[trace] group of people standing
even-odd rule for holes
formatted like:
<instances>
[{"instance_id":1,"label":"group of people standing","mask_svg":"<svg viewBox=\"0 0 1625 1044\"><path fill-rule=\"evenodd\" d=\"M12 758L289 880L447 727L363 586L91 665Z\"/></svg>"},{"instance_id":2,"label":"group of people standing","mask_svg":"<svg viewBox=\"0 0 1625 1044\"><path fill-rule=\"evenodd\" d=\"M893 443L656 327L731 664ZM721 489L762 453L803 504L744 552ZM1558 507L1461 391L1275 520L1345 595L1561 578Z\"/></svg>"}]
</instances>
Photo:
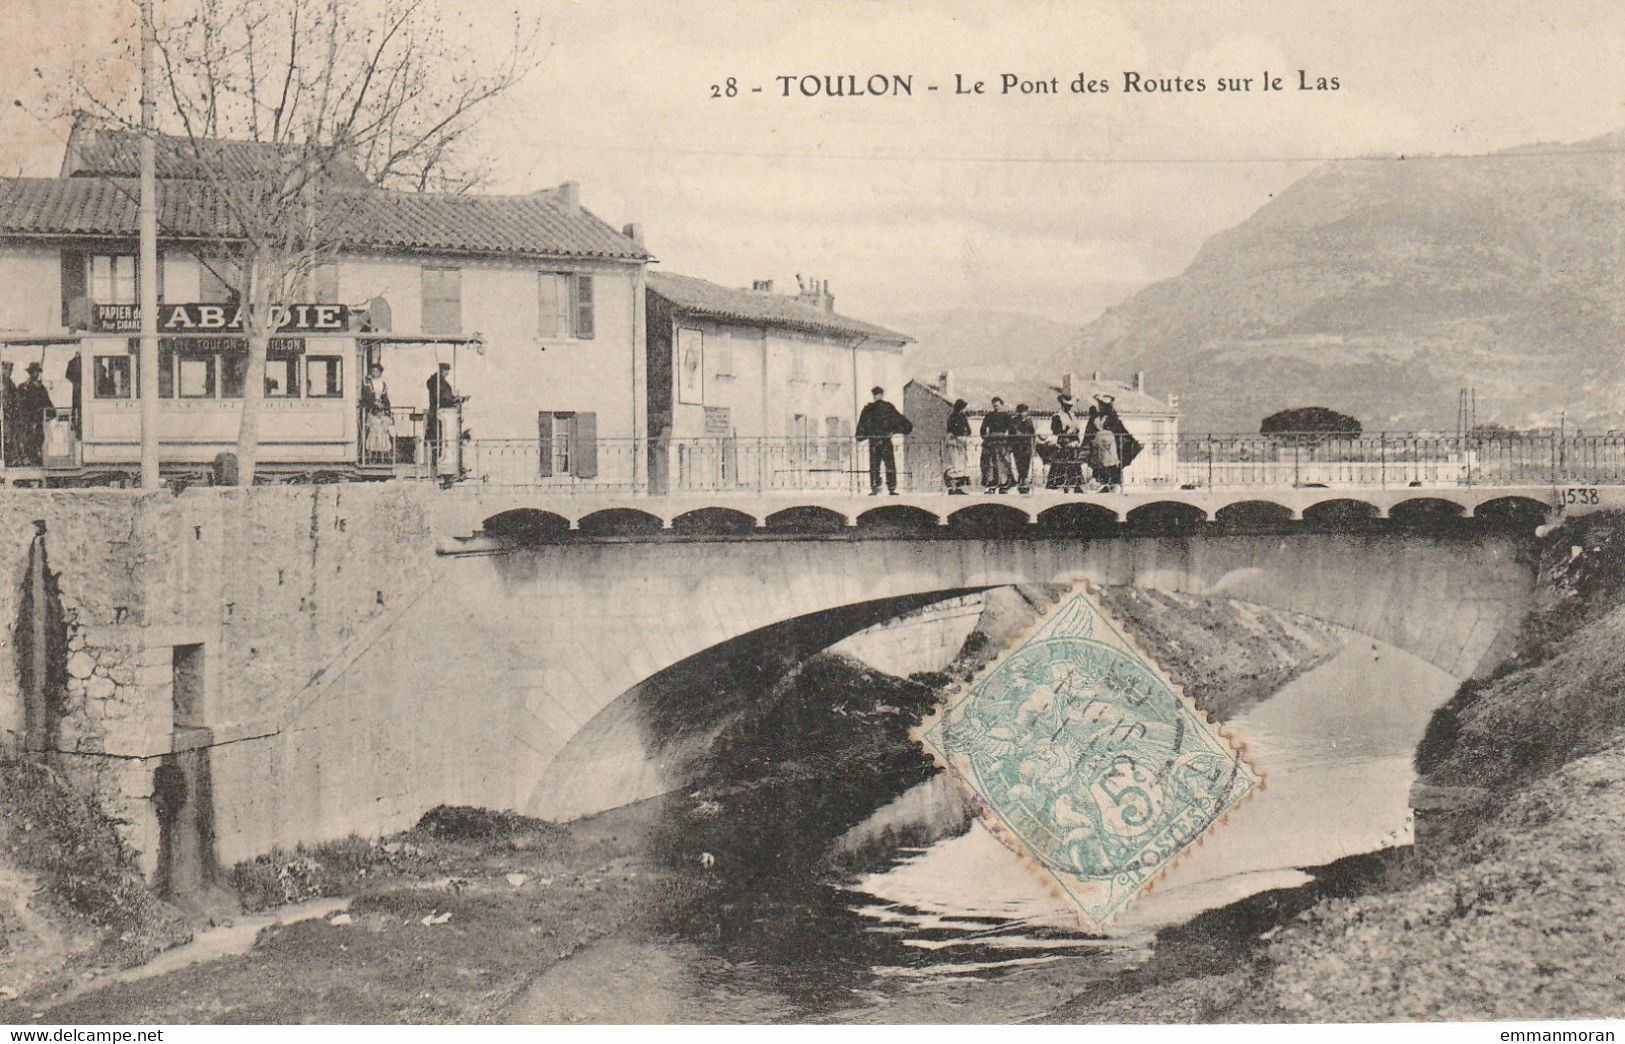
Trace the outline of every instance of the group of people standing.
<instances>
[{"instance_id":1,"label":"group of people standing","mask_svg":"<svg viewBox=\"0 0 1625 1044\"><path fill-rule=\"evenodd\" d=\"M1073 395L1062 393L1046 434L1038 434L1026 403L1017 404L1013 412L1007 412L1002 398L995 396L981 422L980 479L985 493L1031 492L1032 457L1036 453L1047 467L1046 488L1065 492L1112 491L1122 488L1124 472L1141 450L1140 443L1128 431L1116 409L1113 395L1097 395L1084 416L1077 413L1077 401ZM967 400L955 400L945 430L947 454L944 481L949 494L966 495L971 482L969 471L969 443L972 433Z\"/></svg>"}]
</instances>

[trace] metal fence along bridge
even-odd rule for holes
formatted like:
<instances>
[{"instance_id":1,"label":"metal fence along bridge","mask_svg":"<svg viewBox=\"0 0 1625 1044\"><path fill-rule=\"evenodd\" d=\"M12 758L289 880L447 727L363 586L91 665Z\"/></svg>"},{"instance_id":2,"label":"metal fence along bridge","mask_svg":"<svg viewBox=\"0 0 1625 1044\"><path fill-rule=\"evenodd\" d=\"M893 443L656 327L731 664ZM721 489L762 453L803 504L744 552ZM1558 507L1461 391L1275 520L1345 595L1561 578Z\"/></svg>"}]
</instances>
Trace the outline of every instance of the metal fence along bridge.
<instances>
[{"instance_id":1,"label":"metal fence along bridge","mask_svg":"<svg viewBox=\"0 0 1625 1044\"><path fill-rule=\"evenodd\" d=\"M614 537L664 532L710 534L947 527L978 535L1026 530L1073 530L1127 523L1166 529L1202 522L1268 523L1457 518L1512 519L1538 524L1557 511L1580 512L1625 505L1625 436L1546 435L1450 436L1416 433L1381 433L1356 437L1200 434L1144 443L1116 485L1085 479L1082 489L1053 479L1066 460L1030 441L1012 446L1021 473L1002 488L981 482L982 444L913 437L895 438L896 490L872 491L868 444L854 439L746 439L595 440L591 447L521 441L469 441L396 466L401 479L439 482L452 496L448 505L464 532L497 532L514 525ZM968 463L968 496L951 493L944 473Z\"/></svg>"}]
</instances>

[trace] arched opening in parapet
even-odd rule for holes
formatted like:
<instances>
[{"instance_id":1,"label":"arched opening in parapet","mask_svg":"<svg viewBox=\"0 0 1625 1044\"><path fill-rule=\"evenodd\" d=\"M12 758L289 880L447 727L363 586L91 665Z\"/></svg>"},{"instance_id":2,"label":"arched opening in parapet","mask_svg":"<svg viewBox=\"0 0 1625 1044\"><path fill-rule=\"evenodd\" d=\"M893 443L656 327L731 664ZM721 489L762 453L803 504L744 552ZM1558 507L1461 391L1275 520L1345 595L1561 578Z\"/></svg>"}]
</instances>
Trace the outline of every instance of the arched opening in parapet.
<instances>
[{"instance_id":1,"label":"arched opening in parapet","mask_svg":"<svg viewBox=\"0 0 1625 1044\"><path fill-rule=\"evenodd\" d=\"M1030 517L1026 511L1015 506L997 503L973 504L954 513L949 518L949 528L952 535L970 537L1013 537L1025 532L1030 523Z\"/></svg>"},{"instance_id":2,"label":"arched opening in parapet","mask_svg":"<svg viewBox=\"0 0 1625 1044\"><path fill-rule=\"evenodd\" d=\"M1393 526L1409 530L1425 530L1431 532L1452 532L1459 528L1465 511L1461 504L1439 497L1420 497L1400 502L1390 509L1389 515Z\"/></svg>"},{"instance_id":3,"label":"arched opening in parapet","mask_svg":"<svg viewBox=\"0 0 1625 1044\"><path fill-rule=\"evenodd\" d=\"M735 535L753 533L757 527L757 520L747 513L724 507L706 507L683 513L673 518L671 528L674 533L685 535Z\"/></svg>"},{"instance_id":4,"label":"arched opening in parapet","mask_svg":"<svg viewBox=\"0 0 1625 1044\"><path fill-rule=\"evenodd\" d=\"M1038 514L1037 525L1045 535L1092 536L1104 536L1115 535L1121 527L1121 522L1116 512L1101 504L1090 502L1063 503Z\"/></svg>"},{"instance_id":5,"label":"arched opening in parapet","mask_svg":"<svg viewBox=\"0 0 1625 1044\"><path fill-rule=\"evenodd\" d=\"M482 531L486 536L505 542L522 544L527 543L542 543L556 541L569 531L569 519L557 514L537 509L522 508L502 512L486 519L482 525Z\"/></svg>"},{"instance_id":6,"label":"arched opening in parapet","mask_svg":"<svg viewBox=\"0 0 1625 1044\"><path fill-rule=\"evenodd\" d=\"M768 515L764 523L766 529L774 532L804 534L827 534L844 532L847 528L847 518L837 511L817 506L798 506L785 509Z\"/></svg>"},{"instance_id":7,"label":"arched opening in parapet","mask_svg":"<svg viewBox=\"0 0 1625 1044\"><path fill-rule=\"evenodd\" d=\"M663 527L660 517L642 511L626 508L611 508L587 514L577 523L581 535L596 537L635 536L659 533Z\"/></svg>"},{"instance_id":8,"label":"arched opening in parapet","mask_svg":"<svg viewBox=\"0 0 1625 1044\"><path fill-rule=\"evenodd\" d=\"M1546 522L1552 511L1548 505L1532 498L1512 496L1493 499L1480 504L1474 515L1484 525L1494 528L1515 531L1532 531Z\"/></svg>"},{"instance_id":9,"label":"arched opening in parapet","mask_svg":"<svg viewBox=\"0 0 1625 1044\"><path fill-rule=\"evenodd\" d=\"M1380 523L1378 508L1368 502L1350 499L1333 499L1313 504L1303 510L1303 523L1307 529L1324 532L1350 532L1367 530Z\"/></svg>"},{"instance_id":10,"label":"arched opening in parapet","mask_svg":"<svg viewBox=\"0 0 1625 1044\"><path fill-rule=\"evenodd\" d=\"M1206 512L1194 505L1176 502L1155 502L1129 511L1128 522L1130 532L1136 535L1161 535L1188 534L1200 529L1207 517Z\"/></svg>"},{"instance_id":11,"label":"arched opening in parapet","mask_svg":"<svg viewBox=\"0 0 1625 1044\"><path fill-rule=\"evenodd\" d=\"M913 505L885 505L864 512L857 517L857 527L867 535L883 534L902 536L915 536L934 533L939 525L938 516L927 510Z\"/></svg>"},{"instance_id":12,"label":"arched opening in parapet","mask_svg":"<svg viewBox=\"0 0 1625 1044\"><path fill-rule=\"evenodd\" d=\"M1287 506L1273 502L1254 500L1229 504L1217 510L1213 521L1226 531L1235 532L1276 531L1293 523L1292 512Z\"/></svg>"}]
</instances>

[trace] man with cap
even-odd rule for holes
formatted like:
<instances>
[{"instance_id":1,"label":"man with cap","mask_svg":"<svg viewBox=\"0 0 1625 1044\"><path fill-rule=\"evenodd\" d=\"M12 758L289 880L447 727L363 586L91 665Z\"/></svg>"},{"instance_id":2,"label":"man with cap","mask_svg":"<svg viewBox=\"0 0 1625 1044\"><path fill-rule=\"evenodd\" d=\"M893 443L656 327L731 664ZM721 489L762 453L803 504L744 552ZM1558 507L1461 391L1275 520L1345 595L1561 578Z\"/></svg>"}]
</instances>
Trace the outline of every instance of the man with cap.
<instances>
[{"instance_id":1,"label":"man with cap","mask_svg":"<svg viewBox=\"0 0 1625 1044\"><path fill-rule=\"evenodd\" d=\"M912 432L912 425L896 407L885 400L883 387L876 386L871 389L872 401L865 405L859 416L854 434L857 440L868 443L869 469L871 495L878 495L881 485L881 474L884 467L888 492L894 496L897 492L896 464L892 438L897 435L906 435Z\"/></svg>"},{"instance_id":2,"label":"man with cap","mask_svg":"<svg viewBox=\"0 0 1625 1044\"><path fill-rule=\"evenodd\" d=\"M981 454L982 480L986 493L1007 493L1014 483L1014 466L1009 440L1011 416L1005 409L1004 399L995 395L991 401L991 410L984 416L981 426L982 447Z\"/></svg>"},{"instance_id":3,"label":"man with cap","mask_svg":"<svg viewBox=\"0 0 1625 1044\"><path fill-rule=\"evenodd\" d=\"M16 429L19 464L26 466L38 466L42 462L45 419L55 410L48 390L41 379L43 367L39 361L28 363L26 382L15 390L17 420Z\"/></svg>"},{"instance_id":4,"label":"man with cap","mask_svg":"<svg viewBox=\"0 0 1625 1044\"><path fill-rule=\"evenodd\" d=\"M1018 493L1027 494L1031 491L1030 477L1032 457L1034 453L1035 428L1026 403L1018 403L1010 421L1010 442Z\"/></svg>"},{"instance_id":5,"label":"man with cap","mask_svg":"<svg viewBox=\"0 0 1625 1044\"><path fill-rule=\"evenodd\" d=\"M436 372L427 379L428 409L425 421L425 433L429 450L428 456L431 472L435 468L444 447L440 444L442 439L451 440L460 437L460 432L452 431L443 433L440 426L441 410L457 406L464 400L457 396L450 382L451 364L447 362L439 362ZM456 453L457 447L453 444L450 448L452 453Z\"/></svg>"}]
</instances>

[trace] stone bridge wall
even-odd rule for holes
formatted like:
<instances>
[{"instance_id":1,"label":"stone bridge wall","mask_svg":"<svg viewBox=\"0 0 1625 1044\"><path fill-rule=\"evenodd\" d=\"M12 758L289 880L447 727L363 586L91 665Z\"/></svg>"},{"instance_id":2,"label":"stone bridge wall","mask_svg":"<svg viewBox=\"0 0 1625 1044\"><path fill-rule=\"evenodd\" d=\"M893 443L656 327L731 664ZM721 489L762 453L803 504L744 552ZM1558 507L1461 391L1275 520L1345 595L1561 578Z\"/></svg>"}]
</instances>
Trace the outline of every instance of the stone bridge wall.
<instances>
[{"instance_id":1,"label":"stone bridge wall","mask_svg":"<svg viewBox=\"0 0 1625 1044\"><path fill-rule=\"evenodd\" d=\"M0 546L10 578L0 596L14 617L35 517L47 520L50 553L75 630L66 713L48 743L58 761L111 804L149 869L156 865L156 827L150 800L153 767L180 745L211 743L213 824L220 859L225 865L277 846L403 828L436 803L465 803L566 816L595 811L592 792L570 780L560 752L631 687L757 629L803 619L831 640L942 595L1006 584L1083 578L1172 590L1214 592L1306 613L1397 644L1463 678L1491 659L1521 618L1532 578L1522 538L1490 532L1442 537L1397 533L930 540L904 539L567 543L493 553L435 555L434 490L382 484L151 494L15 491L0 506ZM177 644L204 647L203 736L177 728L172 713L172 655ZM0 728L18 744L22 696L13 670L0 690Z\"/></svg>"}]
</instances>

